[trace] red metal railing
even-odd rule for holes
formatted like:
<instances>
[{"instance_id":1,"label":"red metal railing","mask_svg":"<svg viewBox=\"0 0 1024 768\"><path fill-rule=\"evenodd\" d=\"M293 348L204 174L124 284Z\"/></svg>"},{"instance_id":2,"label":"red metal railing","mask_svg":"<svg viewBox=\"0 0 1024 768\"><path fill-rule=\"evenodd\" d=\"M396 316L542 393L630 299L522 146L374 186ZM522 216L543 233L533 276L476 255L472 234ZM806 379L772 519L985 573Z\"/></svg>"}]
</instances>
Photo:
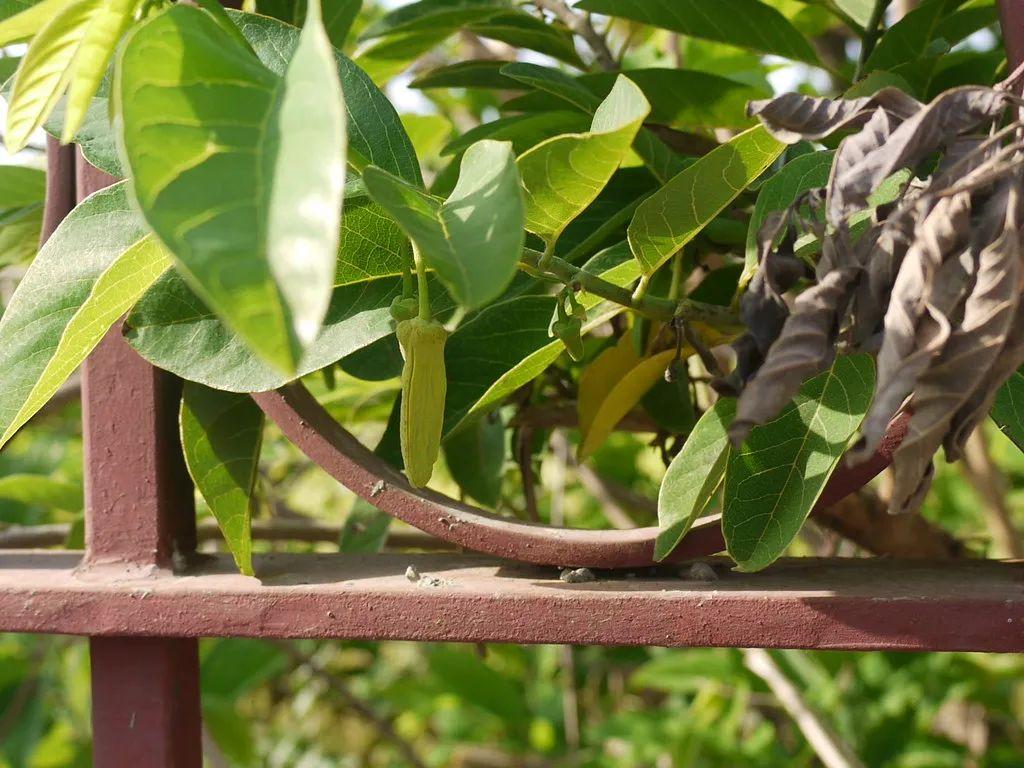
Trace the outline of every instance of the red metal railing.
<instances>
[{"instance_id":1,"label":"red metal railing","mask_svg":"<svg viewBox=\"0 0 1024 768\"><path fill-rule=\"evenodd\" d=\"M553 565L635 568L650 565L653 531L609 532L569 531L506 521L436 494L417 492L337 425L300 386L257 396L259 404L293 442L342 483L388 512L443 539L488 555L421 554L345 555L270 555L257 559L258 579L240 576L228 557L196 556L193 493L177 443L176 416L181 383L141 361L114 330L93 353L85 370L86 552L0 552L0 630L89 635L93 681L94 762L102 768L198 768L202 765L197 636L299 637L706 646L1009 651L1024 651L1024 564L991 562L925 563L884 560L789 560L755 576L732 573L724 562L715 567L716 581L683 580L669 567L634 578L609 573L593 583L562 584ZM50 232L79 198L114 181L51 141L45 231ZM1024 0L1001 0L1000 7L1011 62L1024 58ZM864 483L887 463L891 444L870 464L848 472L829 487L827 504ZM723 548L717 525L706 525L689 534L683 557L703 556ZM413 583L403 575L409 564L433 579Z\"/></svg>"}]
</instances>

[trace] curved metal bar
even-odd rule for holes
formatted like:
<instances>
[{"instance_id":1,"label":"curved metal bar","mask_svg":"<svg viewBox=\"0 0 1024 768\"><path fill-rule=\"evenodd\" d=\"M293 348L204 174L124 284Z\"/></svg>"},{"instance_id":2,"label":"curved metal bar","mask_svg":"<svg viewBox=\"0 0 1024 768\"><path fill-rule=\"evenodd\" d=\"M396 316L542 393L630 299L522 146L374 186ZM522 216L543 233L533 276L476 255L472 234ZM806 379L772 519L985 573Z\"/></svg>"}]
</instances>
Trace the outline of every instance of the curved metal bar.
<instances>
[{"instance_id":1,"label":"curved metal bar","mask_svg":"<svg viewBox=\"0 0 1024 768\"><path fill-rule=\"evenodd\" d=\"M331 417L302 384L294 383L272 392L253 394L254 401L296 446L340 483L381 510L425 532L467 549L521 562L555 566L584 566L600 568L637 568L655 565L653 550L658 528L652 527L629 530L594 530L568 529L508 519L462 503L428 489L413 489L401 473L369 450ZM842 467L833 475L818 504L827 507L863 486L890 463L892 453L906 434L906 417L895 420L876 456L864 464L850 468ZM675 561L707 556L724 550L724 543L718 519L699 521L670 556Z\"/></svg>"}]
</instances>

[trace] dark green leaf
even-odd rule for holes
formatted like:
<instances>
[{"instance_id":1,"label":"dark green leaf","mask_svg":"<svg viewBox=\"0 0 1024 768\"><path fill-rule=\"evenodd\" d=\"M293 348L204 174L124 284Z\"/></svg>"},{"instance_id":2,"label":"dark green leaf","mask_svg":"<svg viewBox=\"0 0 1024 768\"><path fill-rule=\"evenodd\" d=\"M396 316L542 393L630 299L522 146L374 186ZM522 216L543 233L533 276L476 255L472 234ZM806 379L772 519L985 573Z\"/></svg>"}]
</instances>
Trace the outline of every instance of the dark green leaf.
<instances>
[{"instance_id":1,"label":"dark green leaf","mask_svg":"<svg viewBox=\"0 0 1024 768\"><path fill-rule=\"evenodd\" d=\"M998 391L989 414L999 428L1020 450L1024 451L1024 375L1019 371L1014 373Z\"/></svg>"},{"instance_id":2,"label":"dark green leaf","mask_svg":"<svg viewBox=\"0 0 1024 768\"><path fill-rule=\"evenodd\" d=\"M240 571L246 575L253 575L251 522L254 491L262 439L263 413L253 400L246 395L215 390L188 381L184 386L180 418L181 443L189 473L217 521L225 541Z\"/></svg>"},{"instance_id":3,"label":"dark green leaf","mask_svg":"<svg viewBox=\"0 0 1024 768\"><path fill-rule=\"evenodd\" d=\"M659 531L655 544L654 558L661 561L675 548L707 506L722 481L729 453L728 426L735 413L736 400L723 398L716 402L697 422L683 447L670 464L663 479L658 500Z\"/></svg>"},{"instance_id":4,"label":"dark green leaf","mask_svg":"<svg viewBox=\"0 0 1024 768\"><path fill-rule=\"evenodd\" d=\"M446 462L450 473L463 492L483 505L494 508L500 499L506 451L505 429L499 414L493 412L472 420L447 438L443 445Z\"/></svg>"},{"instance_id":5,"label":"dark green leaf","mask_svg":"<svg viewBox=\"0 0 1024 768\"><path fill-rule=\"evenodd\" d=\"M637 210L629 227L628 236L631 249L646 274L651 274L679 249L693 238L775 160L784 149L784 145L771 137L763 127L758 126L742 133L698 160L674 177L663 187L644 201Z\"/></svg>"},{"instance_id":6,"label":"dark green leaf","mask_svg":"<svg viewBox=\"0 0 1024 768\"><path fill-rule=\"evenodd\" d=\"M722 524L728 551L741 571L757 571L769 565L782 555L799 531L855 434L870 404L874 385L874 364L868 355L838 357L830 370L806 382L794 400L774 421L755 427L741 447L732 449L726 468L724 505Z\"/></svg>"},{"instance_id":7,"label":"dark green leaf","mask_svg":"<svg viewBox=\"0 0 1024 768\"><path fill-rule=\"evenodd\" d=\"M584 0L575 6L580 9L629 19L694 37L706 39L811 63L818 63L818 59L811 44L778 10L756 0L644 0Z\"/></svg>"}]
</instances>

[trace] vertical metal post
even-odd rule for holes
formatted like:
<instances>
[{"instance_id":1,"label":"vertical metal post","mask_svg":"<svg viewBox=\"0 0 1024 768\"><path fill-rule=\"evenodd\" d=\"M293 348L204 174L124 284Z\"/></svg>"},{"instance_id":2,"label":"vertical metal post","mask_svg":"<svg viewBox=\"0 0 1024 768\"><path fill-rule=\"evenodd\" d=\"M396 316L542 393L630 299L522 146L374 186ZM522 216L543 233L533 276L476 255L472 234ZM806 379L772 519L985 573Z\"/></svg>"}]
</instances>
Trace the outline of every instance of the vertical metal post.
<instances>
[{"instance_id":1,"label":"vertical metal post","mask_svg":"<svg viewBox=\"0 0 1024 768\"><path fill-rule=\"evenodd\" d=\"M1009 71L1013 71L1024 59L1024 0L998 0L1003 41L1007 57ZM1019 93L1021 89L1019 85L1015 90Z\"/></svg>"},{"instance_id":2,"label":"vertical metal post","mask_svg":"<svg viewBox=\"0 0 1024 768\"><path fill-rule=\"evenodd\" d=\"M122 338L118 324L100 344L84 366L83 400L86 476L86 554L82 570L85 577L91 571L123 572L126 578L144 578L173 567L174 554L189 554L195 547L195 521L192 485L186 472L177 437L177 413L181 382L143 361ZM92 668L94 764L98 768L202 768L198 650L196 639L144 638L89 638ZM75 171L76 196L79 200L117 180L96 170L78 156Z\"/></svg>"}]
</instances>

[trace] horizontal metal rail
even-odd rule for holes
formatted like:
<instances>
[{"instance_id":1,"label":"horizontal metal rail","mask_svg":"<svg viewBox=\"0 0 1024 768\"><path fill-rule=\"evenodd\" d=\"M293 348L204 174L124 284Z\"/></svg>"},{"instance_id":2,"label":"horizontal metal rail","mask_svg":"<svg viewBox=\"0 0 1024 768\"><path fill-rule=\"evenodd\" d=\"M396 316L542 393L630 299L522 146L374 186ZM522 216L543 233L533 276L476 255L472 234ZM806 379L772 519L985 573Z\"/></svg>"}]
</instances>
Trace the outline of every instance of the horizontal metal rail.
<instances>
[{"instance_id":1,"label":"horizontal metal rail","mask_svg":"<svg viewBox=\"0 0 1024 768\"><path fill-rule=\"evenodd\" d=\"M564 583L556 569L505 562L482 556L442 554L322 555L266 555L257 558L258 579L239 575L228 556L203 556L189 570L175 575L162 570L147 577L124 578L125 571L77 570L79 553L0 551L0 630L102 636L214 636L629 645L1018 652L1024 650L1024 563L963 561L956 564L872 559L788 559L757 575L732 572L725 560L711 560L716 578L707 582L688 579L686 567L662 568L657 575L598 572L595 582ZM410 565L421 577L406 575Z\"/></svg>"}]
</instances>

